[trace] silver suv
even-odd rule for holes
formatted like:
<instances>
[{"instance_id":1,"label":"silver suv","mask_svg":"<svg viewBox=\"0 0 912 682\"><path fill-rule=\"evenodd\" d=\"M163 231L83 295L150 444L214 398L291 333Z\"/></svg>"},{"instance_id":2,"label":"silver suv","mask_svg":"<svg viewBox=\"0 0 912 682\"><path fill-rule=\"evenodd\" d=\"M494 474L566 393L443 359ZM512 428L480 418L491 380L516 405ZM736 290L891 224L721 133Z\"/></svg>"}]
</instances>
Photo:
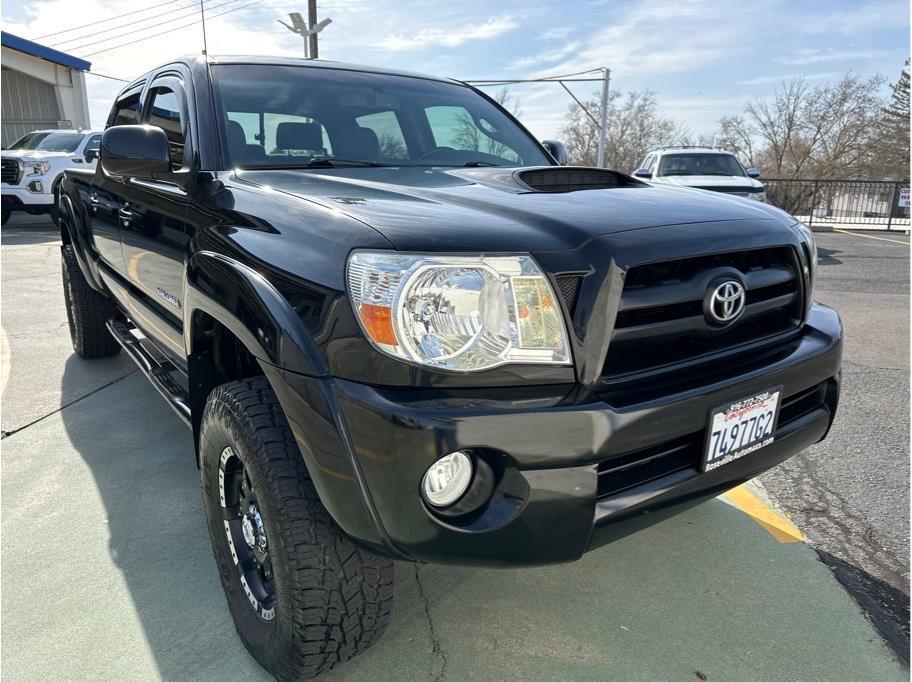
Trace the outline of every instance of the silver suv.
<instances>
[{"instance_id":1,"label":"silver suv","mask_svg":"<svg viewBox=\"0 0 912 682\"><path fill-rule=\"evenodd\" d=\"M766 201L766 193L764 185L756 179L761 174L757 168L745 168L732 153L712 148L680 146L681 147L664 147L648 153L634 175L654 183L667 184L720 192L727 194Z\"/></svg>"}]
</instances>

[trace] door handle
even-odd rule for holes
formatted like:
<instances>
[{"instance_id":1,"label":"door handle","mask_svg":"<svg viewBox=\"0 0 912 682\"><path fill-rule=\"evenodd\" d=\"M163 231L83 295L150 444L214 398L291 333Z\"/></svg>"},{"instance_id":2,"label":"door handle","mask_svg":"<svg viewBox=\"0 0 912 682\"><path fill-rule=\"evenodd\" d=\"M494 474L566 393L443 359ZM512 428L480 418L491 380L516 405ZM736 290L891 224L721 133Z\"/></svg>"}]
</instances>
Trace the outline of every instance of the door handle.
<instances>
[{"instance_id":1,"label":"door handle","mask_svg":"<svg viewBox=\"0 0 912 682\"><path fill-rule=\"evenodd\" d=\"M118 214L125 228L129 227L130 221L134 218L134 213L128 209L129 205L130 204L126 203L118 210Z\"/></svg>"}]
</instances>

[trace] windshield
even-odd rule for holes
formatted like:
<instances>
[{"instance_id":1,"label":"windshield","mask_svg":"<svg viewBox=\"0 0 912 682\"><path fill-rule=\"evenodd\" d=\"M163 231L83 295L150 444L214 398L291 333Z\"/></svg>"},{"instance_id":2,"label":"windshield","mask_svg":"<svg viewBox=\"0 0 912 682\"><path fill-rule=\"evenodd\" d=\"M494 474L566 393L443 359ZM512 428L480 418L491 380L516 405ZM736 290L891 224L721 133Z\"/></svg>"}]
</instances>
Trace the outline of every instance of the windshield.
<instances>
[{"instance_id":1,"label":"windshield","mask_svg":"<svg viewBox=\"0 0 912 682\"><path fill-rule=\"evenodd\" d=\"M72 152L76 150L83 138L83 134L75 133L37 132L26 134L7 148L11 150L30 150L52 152Z\"/></svg>"},{"instance_id":2,"label":"windshield","mask_svg":"<svg viewBox=\"0 0 912 682\"><path fill-rule=\"evenodd\" d=\"M745 173L741 165L733 155L714 153L684 153L680 154L669 154L662 156L657 176L694 175L744 176Z\"/></svg>"},{"instance_id":3,"label":"windshield","mask_svg":"<svg viewBox=\"0 0 912 682\"><path fill-rule=\"evenodd\" d=\"M248 168L301 166L324 167L352 165L433 166L512 166L549 165L553 163L538 144L499 107L466 86L418 78L324 68L272 65L214 65L212 70L226 150L232 167Z\"/></svg>"}]
</instances>

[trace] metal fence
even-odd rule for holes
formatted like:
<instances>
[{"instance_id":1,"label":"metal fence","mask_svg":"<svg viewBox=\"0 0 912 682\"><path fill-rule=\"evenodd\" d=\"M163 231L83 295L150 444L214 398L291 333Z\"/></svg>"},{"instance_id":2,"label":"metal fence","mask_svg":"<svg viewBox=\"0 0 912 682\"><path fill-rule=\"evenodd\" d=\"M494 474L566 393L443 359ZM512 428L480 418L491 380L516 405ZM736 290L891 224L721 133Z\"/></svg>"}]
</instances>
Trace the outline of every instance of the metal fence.
<instances>
[{"instance_id":1,"label":"metal fence","mask_svg":"<svg viewBox=\"0 0 912 682\"><path fill-rule=\"evenodd\" d=\"M895 229L908 230L910 226L909 191L909 182L853 181L810 179L763 179L767 192L768 201L808 224L839 224L862 225L888 230Z\"/></svg>"}]
</instances>

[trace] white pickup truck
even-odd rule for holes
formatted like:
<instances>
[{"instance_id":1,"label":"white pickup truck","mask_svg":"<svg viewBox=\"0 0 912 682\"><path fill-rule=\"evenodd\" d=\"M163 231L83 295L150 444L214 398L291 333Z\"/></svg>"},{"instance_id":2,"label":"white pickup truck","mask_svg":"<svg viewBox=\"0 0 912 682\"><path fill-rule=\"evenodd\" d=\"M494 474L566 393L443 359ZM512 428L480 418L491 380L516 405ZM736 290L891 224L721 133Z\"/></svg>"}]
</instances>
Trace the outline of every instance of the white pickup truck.
<instances>
[{"instance_id":1,"label":"white pickup truck","mask_svg":"<svg viewBox=\"0 0 912 682\"><path fill-rule=\"evenodd\" d=\"M50 214L56 223L57 191L65 169L79 167L94 168L97 159L102 135L102 131L84 130L62 130L54 129L29 132L0 152L0 188L2 196L2 224L6 224L13 211L25 211L32 214Z\"/></svg>"}]
</instances>

